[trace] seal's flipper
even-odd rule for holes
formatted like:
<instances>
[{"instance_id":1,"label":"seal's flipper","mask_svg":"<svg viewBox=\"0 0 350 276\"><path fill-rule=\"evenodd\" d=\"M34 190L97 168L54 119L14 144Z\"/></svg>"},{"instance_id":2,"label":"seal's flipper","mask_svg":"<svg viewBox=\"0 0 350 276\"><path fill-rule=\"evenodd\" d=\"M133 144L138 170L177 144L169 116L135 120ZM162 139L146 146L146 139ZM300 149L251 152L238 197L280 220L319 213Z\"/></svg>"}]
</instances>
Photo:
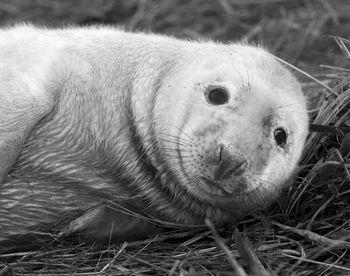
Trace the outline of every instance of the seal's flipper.
<instances>
[{"instance_id":1,"label":"seal's flipper","mask_svg":"<svg viewBox=\"0 0 350 276\"><path fill-rule=\"evenodd\" d=\"M123 241L130 241L144 238L152 234L160 233L161 227L151 222L145 217L125 211L109 204L105 203L88 210L68 224L68 226L63 229L59 236L69 236L77 234L98 240L108 241L113 240L114 242Z\"/></svg>"}]
</instances>

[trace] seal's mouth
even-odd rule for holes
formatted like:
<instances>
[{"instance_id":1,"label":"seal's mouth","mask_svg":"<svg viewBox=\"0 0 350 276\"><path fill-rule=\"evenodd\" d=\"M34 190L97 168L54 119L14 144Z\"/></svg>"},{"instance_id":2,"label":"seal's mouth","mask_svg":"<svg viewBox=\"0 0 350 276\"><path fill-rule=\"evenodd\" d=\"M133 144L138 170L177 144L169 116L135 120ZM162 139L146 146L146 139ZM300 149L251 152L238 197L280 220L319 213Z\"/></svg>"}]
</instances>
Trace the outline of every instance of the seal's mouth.
<instances>
[{"instance_id":1,"label":"seal's mouth","mask_svg":"<svg viewBox=\"0 0 350 276\"><path fill-rule=\"evenodd\" d=\"M216 195L227 197L231 197L234 195L240 194L244 194L248 186L248 181L246 177L239 177L233 178L226 180L215 181L201 175L200 179L203 184L208 188L210 192L215 192Z\"/></svg>"},{"instance_id":2,"label":"seal's mouth","mask_svg":"<svg viewBox=\"0 0 350 276\"><path fill-rule=\"evenodd\" d=\"M216 195L228 197L229 196L231 196L231 193L228 192L220 186L220 184L216 181L211 180L206 177L203 177L203 176L198 179L202 180L200 181L204 183L211 193L215 193Z\"/></svg>"}]
</instances>

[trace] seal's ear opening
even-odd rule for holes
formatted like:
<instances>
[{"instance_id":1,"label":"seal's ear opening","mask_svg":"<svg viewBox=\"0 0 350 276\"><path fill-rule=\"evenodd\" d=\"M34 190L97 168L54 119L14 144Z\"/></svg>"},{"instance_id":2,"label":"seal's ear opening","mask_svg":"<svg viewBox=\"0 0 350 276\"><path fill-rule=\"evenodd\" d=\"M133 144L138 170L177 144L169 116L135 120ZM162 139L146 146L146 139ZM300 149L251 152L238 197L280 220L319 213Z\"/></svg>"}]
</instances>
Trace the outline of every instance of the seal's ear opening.
<instances>
[{"instance_id":1,"label":"seal's ear opening","mask_svg":"<svg viewBox=\"0 0 350 276\"><path fill-rule=\"evenodd\" d=\"M88 210L72 221L69 224L61 233L62 236L83 236L90 240L106 242L111 242L132 241L142 239L161 232L161 227L158 226L148 221L140 215L134 214L131 210L129 213L127 208L121 207L118 211L118 207L111 204L105 203Z\"/></svg>"}]
</instances>

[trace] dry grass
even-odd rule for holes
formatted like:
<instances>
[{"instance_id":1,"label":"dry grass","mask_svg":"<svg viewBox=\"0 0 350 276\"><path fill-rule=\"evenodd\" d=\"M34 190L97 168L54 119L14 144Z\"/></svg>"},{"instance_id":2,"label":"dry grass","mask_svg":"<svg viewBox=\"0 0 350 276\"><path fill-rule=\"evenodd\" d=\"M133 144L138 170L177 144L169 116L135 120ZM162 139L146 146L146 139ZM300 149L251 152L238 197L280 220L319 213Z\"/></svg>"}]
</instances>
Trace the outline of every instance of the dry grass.
<instances>
[{"instance_id":1,"label":"dry grass","mask_svg":"<svg viewBox=\"0 0 350 276\"><path fill-rule=\"evenodd\" d=\"M289 189L285 191L279 202L266 211L247 218L234 228L216 229L208 221L206 229L178 229L146 240L115 245L83 244L67 240L58 241L37 251L0 255L0 275L37 274L95 275L103 273L120 275L350 275L350 153L350 78L349 61L349 41L340 39L325 39L321 34L348 36L350 28L350 6L348 1L307 0L303 1L273 0L222 0L214 1L194 0L189 3L180 0L164 1L131 0L127 1L94 1L0 0L0 17L5 25L21 19L53 25L74 23L85 24L95 22L112 23L119 22L130 28L138 28L174 34L181 37L205 36L222 40L246 39L256 41L261 41L280 56L310 72L322 72L316 76L331 89L325 89L301 76L305 83L305 92L310 98L310 121L314 130L308 138L298 174ZM320 64L332 65L319 68ZM332 126L327 128L318 125Z\"/></svg>"}]
</instances>

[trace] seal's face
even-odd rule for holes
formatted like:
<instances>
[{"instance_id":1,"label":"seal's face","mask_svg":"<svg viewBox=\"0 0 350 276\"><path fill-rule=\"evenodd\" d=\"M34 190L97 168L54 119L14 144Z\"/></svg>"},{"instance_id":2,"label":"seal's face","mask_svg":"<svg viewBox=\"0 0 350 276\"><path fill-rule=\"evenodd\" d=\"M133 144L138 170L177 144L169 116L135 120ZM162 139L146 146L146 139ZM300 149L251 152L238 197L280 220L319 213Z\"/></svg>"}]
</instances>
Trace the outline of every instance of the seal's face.
<instances>
[{"instance_id":1,"label":"seal's face","mask_svg":"<svg viewBox=\"0 0 350 276\"><path fill-rule=\"evenodd\" d=\"M305 103L300 86L293 76L270 55L260 49L243 46L235 46L232 51L224 54L207 53L207 55L188 64L165 82L157 102L156 115L162 116L162 123L158 130L159 142L165 154L165 160L176 176L180 185L197 198L217 204L224 202L232 202L255 206L275 197L285 182L291 175L298 161L307 132L307 117Z\"/></svg>"}]
</instances>

